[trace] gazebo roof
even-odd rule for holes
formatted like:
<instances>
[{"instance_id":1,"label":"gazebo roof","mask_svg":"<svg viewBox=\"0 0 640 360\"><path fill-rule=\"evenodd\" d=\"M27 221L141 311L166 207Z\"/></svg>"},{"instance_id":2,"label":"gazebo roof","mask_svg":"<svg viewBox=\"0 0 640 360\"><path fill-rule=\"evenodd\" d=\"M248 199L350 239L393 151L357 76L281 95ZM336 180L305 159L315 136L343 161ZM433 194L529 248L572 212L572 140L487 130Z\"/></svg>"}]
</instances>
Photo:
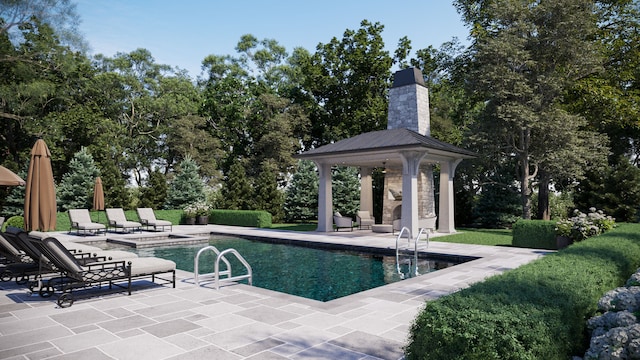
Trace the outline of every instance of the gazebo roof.
<instances>
[{"instance_id":1,"label":"gazebo roof","mask_svg":"<svg viewBox=\"0 0 640 360\"><path fill-rule=\"evenodd\" d=\"M317 161L323 163L331 163L348 166L381 166L383 162L390 166L401 164L400 152L409 151L427 152L424 162L435 162L477 157L475 153L418 133L409 129L402 128L369 132L303 152L295 158Z\"/></svg>"}]
</instances>

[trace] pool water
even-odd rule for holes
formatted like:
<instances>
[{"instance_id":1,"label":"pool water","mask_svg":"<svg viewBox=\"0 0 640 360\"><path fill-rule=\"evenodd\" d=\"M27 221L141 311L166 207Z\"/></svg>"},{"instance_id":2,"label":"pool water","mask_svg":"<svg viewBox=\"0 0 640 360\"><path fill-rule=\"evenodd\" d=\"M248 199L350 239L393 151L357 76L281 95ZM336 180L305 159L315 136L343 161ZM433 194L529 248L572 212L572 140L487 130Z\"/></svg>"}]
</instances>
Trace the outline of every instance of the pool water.
<instances>
[{"instance_id":1,"label":"pool water","mask_svg":"<svg viewBox=\"0 0 640 360\"><path fill-rule=\"evenodd\" d=\"M395 256L388 256L313 248L252 240L214 237L209 243L221 251L231 248L237 250L251 266L253 273L253 285L259 287L321 301L328 301L398 281L405 277L415 276L415 267L411 269L409 264L401 264L402 276L398 274ZM195 255L204 245L179 247L140 248L135 251L141 256L154 256L175 261L178 269L193 272ZM432 259L418 259L418 273L423 274L457 264L452 262ZM214 272L215 253L208 251L200 255L200 274ZM247 273L244 266L231 255L226 257L231 264L233 277ZM220 262L220 270L224 270L224 262Z\"/></svg>"}]
</instances>

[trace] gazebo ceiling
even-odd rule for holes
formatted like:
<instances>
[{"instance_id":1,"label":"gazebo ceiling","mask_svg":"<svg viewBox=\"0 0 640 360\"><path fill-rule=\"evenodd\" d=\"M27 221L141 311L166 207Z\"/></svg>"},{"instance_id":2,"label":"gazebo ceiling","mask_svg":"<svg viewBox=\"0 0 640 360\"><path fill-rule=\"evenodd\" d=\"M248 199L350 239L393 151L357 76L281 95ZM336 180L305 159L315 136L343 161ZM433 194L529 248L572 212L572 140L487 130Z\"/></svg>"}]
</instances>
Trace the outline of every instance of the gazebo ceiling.
<instances>
[{"instance_id":1,"label":"gazebo ceiling","mask_svg":"<svg viewBox=\"0 0 640 360\"><path fill-rule=\"evenodd\" d=\"M295 156L296 158L315 161L321 163L327 163L346 166L358 166L381 167L384 163L386 167L397 167L402 166L401 152L416 152L427 153L422 162L434 163L459 159L465 159L477 157L475 153L435 139L431 137L422 135L412 130L402 128L369 132L303 152Z\"/></svg>"}]
</instances>

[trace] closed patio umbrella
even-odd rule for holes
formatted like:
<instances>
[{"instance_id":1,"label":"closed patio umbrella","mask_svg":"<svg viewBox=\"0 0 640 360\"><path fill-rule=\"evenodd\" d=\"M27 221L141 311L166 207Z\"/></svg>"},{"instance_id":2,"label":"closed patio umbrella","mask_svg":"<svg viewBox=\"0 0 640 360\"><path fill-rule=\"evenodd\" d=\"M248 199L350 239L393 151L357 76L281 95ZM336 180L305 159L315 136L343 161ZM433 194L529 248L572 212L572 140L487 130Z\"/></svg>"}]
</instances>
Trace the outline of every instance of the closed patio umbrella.
<instances>
[{"instance_id":1,"label":"closed patio umbrella","mask_svg":"<svg viewBox=\"0 0 640 360\"><path fill-rule=\"evenodd\" d=\"M9 186L14 186L25 185L25 181L13 172L5 167L4 166L0 166L0 185Z\"/></svg>"},{"instance_id":2,"label":"closed patio umbrella","mask_svg":"<svg viewBox=\"0 0 640 360\"><path fill-rule=\"evenodd\" d=\"M93 210L100 211L105 210L104 194L101 179L98 175L95 180L93 196ZM98 215L98 222L100 222L99 217L99 212Z\"/></svg>"},{"instance_id":3,"label":"closed patio umbrella","mask_svg":"<svg viewBox=\"0 0 640 360\"><path fill-rule=\"evenodd\" d=\"M28 231L36 230L43 231L55 230L56 222L56 197L51 162L51 154L44 140L38 139L32 149L26 184L24 212L25 228Z\"/></svg>"}]
</instances>

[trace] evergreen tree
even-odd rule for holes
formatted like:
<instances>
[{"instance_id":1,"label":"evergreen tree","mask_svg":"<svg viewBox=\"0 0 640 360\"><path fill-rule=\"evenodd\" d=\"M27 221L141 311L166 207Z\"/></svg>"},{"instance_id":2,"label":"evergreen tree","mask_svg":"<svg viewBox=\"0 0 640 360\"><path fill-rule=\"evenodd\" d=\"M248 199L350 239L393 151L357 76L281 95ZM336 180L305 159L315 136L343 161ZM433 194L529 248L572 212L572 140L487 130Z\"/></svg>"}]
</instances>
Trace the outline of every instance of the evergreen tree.
<instances>
[{"instance_id":1,"label":"evergreen tree","mask_svg":"<svg viewBox=\"0 0 640 360\"><path fill-rule=\"evenodd\" d=\"M92 207L93 195L93 190L95 178L101 174L94 162L93 158L83 146L80 151L75 154L69 165L69 171L63 177L58 190L58 207L60 211L66 211L70 209L83 208L89 209Z\"/></svg>"},{"instance_id":2,"label":"evergreen tree","mask_svg":"<svg viewBox=\"0 0 640 360\"><path fill-rule=\"evenodd\" d=\"M640 208L640 169L632 165L626 157L620 156L618 160L617 164L611 167L605 167L597 171L590 172L585 180L579 183L574 199L575 207L583 212L592 207L602 210L608 215L615 217L617 221L626 222L634 222L638 221L638 211Z\"/></svg>"},{"instance_id":3,"label":"evergreen tree","mask_svg":"<svg viewBox=\"0 0 640 360\"><path fill-rule=\"evenodd\" d=\"M263 161L261 167L261 171L256 181L254 197L255 201L254 208L257 210L263 210L271 213L273 222L277 223L282 221L284 216L283 205L284 199L283 192L278 188L275 167L270 161Z\"/></svg>"},{"instance_id":4,"label":"evergreen tree","mask_svg":"<svg viewBox=\"0 0 640 360\"><path fill-rule=\"evenodd\" d=\"M131 202L130 195L126 188L127 180L126 174L122 173L113 162L102 162L101 175L105 199L105 208L117 208L119 207L127 209Z\"/></svg>"},{"instance_id":5,"label":"evergreen tree","mask_svg":"<svg viewBox=\"0 0 640 360\"><path fill-rule=\"evenodd\" d=\"M7 219L12 216L17 216L15 215L23 216L24 214L25 192L26 186L12 186L5 200L4 204L2 208L2 215ZM16 174L25 180L27 176L27 171L26 169Z\"/></svg>"},{"instance_id":6,"label":"evergreen tree","mask_svg":"<svg viewBox=\"0 0 640 360\"><path fill-rule=\"evenodd\" d=\"M333 210L339 212L344 216L355 216L360 206L360 183L357 168L351 167L339 167L333 169L332 183L333 205Z\"/></svg>"},{"instance_id":7,"label":"evergreen tree","mask_svg":"<svg viewBox=\"0 0 640 360\"><path fill-rule=\"evenodd\" d=\"M146 186L141 189L140 207L148 207L158 209L164 208L163 207L167 197L167 192L168 188L166 178L158 169L154 169L149 175Z\"/></svg>"},{"instance_id":8,"label":"evergreen tree","mask_svg":"<svg viewBox=\"0 0 640 360\"><path fill-rule=\"evenodd\" d=\"M187 205L195 203L199 201L205 201L205 196L203 182L198 172L198 166L190 156L187 156L181 163L174 179L171 183L167 196L167 199L165 207L168 209L182 209Z\"/></svg>"},{"instance_id":9,"label":"evergreen tree","mask_svg":"<svg viewBox=\"0 0 640 360\"><path fill-rule=\"evenodd\" d=\"M285 191L284 214L286 222L308 221L317 219L318 203L318 185L319 179L313 162L305 160L298 162L297 168L288 186Z\"/></svg>"},{"instance_id":10,"label":"evergreen tree","mask_svg":"<svg viewBox=\"0 0 640 360\"><path fill-rule=\"evenodd\" d=\"M478 202L474 208L474 225L485 228L506 228L513 224L521 214L521 210L518 187L511 177L504 179L504 175L496 174L493 179L483 186L479 197Z\"/></svg>"},{"instance_id":11,"label":"evergreen tree","mask_svg":"<svg viewBox=\"0 0 640 360\"><path fill-rule=\"evenodd\" d=\"M253 190L250 182L246 175L246 171L243 165L240 161L236 161L231 166L228 174L225 178L221 192L225 209L240 210L248 210L252 208Z\"/></svg>"}]
</instances>

